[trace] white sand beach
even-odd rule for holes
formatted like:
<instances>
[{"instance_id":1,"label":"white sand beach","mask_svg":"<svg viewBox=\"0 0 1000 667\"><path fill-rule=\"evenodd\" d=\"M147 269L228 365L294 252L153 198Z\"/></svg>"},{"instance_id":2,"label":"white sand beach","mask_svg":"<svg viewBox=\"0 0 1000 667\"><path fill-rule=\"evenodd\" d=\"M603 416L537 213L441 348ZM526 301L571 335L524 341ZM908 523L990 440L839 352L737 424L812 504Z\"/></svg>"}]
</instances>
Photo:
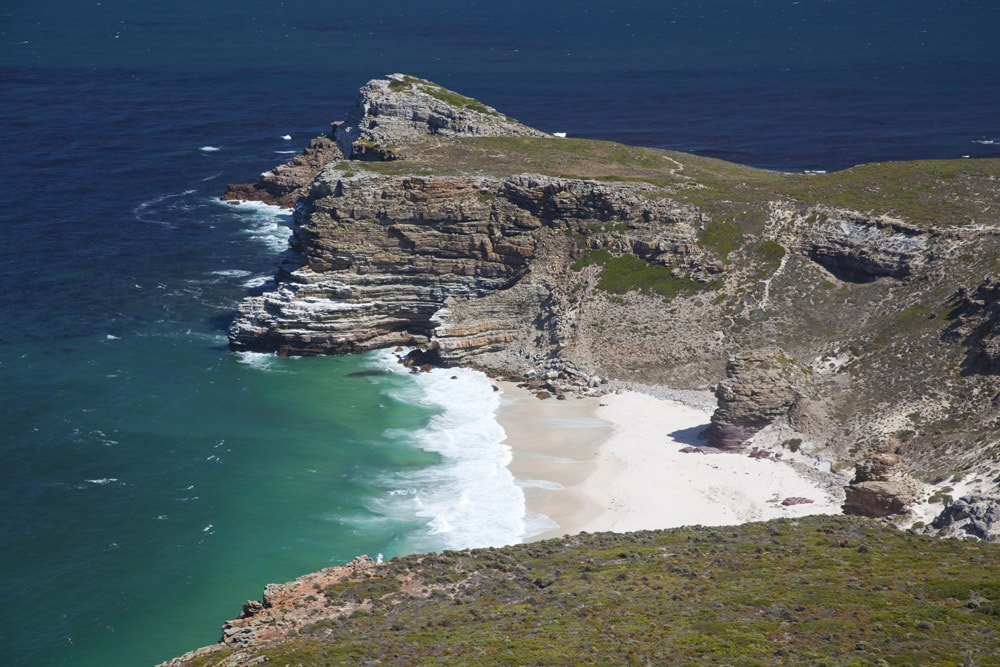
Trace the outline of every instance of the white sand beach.
<instances>
[{"instance_id":1,"label":"white sand beach","mask_svg":"<svg viewBox=\"0 0 1000 667\"><path fill-rule=\"evenodd\" d=\"M549 517L550 522L533 521L529 541L580 532L614 531L619 532L696 525L730 525L773 518L841 513L842 498L828 491L830 482L783 461L750 458L746 453L681 453L683 447L702 444L697 435L709 424L710 411L636 392L625 392L594 398L540 401L529 392L510 383L501 383L504 396L499 418L513 452L510 470L524 489L529 515ZM784 506L783 499L806 498L813 502Z\"/></svg>"}]
</instances>

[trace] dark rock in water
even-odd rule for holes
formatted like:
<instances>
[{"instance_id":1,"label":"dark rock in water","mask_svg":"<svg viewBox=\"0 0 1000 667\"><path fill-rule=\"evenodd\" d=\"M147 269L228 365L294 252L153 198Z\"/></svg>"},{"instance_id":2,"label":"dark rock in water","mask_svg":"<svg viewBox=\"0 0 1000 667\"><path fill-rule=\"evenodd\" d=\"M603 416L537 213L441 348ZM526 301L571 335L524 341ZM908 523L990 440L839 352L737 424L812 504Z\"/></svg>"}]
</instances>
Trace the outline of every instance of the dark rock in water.
<instances>
[{"instance_id":1,"label":"dark rock in water","mask_svg":"<svg viewBox=\"0 0 1000 667\"><path fill-rule=\"evenodd\" d=\"M441 360L437 350L433 349L424 350L419 348L412 350L404 356L400 358L400 363L409 368L414 369L418 369L423 372L429 371L435 367L441 366Z\"/></svg>"},{"instance_id":2,"label":"dark rock in water","mask_svg":"<svg viewBox=\"0 0 1000 667\"><path fill-rule=\"evenodd\" d=\"M343 157L332 135L315 137L306 149L290 161L263 173L253 183L233 184L227 185L226 190L220 199L235 201L260 201L288 208L293 207L318 172L324 165Z\"/></svg>"},{"instance_id":3,"label":"dark rock in water","mask_svg":"<svg viewBox=\"0 0 1000 667\"><path fill-rule=\"evenodd\" d=\"M354 377L358 378L365 377L380 377L385 376L390 374L390 372L385 370L367 370L363 371L358 371L347 374L347 377Z\"/></svg>"}]
</instances>

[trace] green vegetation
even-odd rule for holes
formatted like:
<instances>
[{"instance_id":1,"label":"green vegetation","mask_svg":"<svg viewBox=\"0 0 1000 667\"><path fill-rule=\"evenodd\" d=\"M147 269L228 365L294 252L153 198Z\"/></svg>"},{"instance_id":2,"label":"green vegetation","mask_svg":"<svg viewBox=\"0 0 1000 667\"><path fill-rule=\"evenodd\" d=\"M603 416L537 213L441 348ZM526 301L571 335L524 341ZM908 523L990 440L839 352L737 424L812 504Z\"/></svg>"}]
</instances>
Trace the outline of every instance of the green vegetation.
<instances>
[{"instance_id":1,"label":"green vegetation","mask_svg":"<svg viewBox=\"0 0 1000 667\"><path fill-rule=\"evenodd\" d=\"M772 269L777 268L784 257L786 253L785 248L780 244L772 240L766 240L754 246L754 251L762 260L766 266Z\"/></svg>"},{"instance_id":2,"label":"green vegetation","mask_svg":"<svg viewBox=\"0 0 1000 667\"><path fill-rule=\"evenodd\" d=\"M731 252L741 247L743 240L743 231L737 224L720 220L713 220L702 229L699 234L699 241L707 247L716 252L724 261Z\"/></svg>"},{"instance_id":3,"label":"green vegetation","mask_svg":"<svg viewBox=\"0 0 1000 667\"><path fill-rule=\"evenodd\" d=\"M762 170L720 160L671 151L629 146L612 142L572 138L502 137L462 137L445 143L426 138L413 140L406 148L405 158L393 163L369 163L365 167L381 173L413 173L417 165L421 173L452 175L475 173L502 177L515 173L533 172L556 177L649 183L648 197L669 197L701 208L714 224L732 227L736 230L707 232L719 242L722 255L737 247L741 233L759 234L770 202L783 200L895 215L912 224L942 226L997 222L997 213L990 208L1000 170L1000 159L946 160L876 163L824 174L793 174ZM456 106L478 109L479 102L420 79L413 79L425 92ZM410 85L394 81L391 86Z\"/></svg>"},{"instance_id":4,"label":"green vegetation","mask_svg":"<svg viewBox=\"0 0 1000 667\"><path fill-rule=\"evenodd\" d=\"M408 89L412 86L416 86L421 91L449 105L460 108L465 108L476 112L494 115L500 115L495 111L479 101L452 91L438 84L422 79L407 75L401 80L392 80L389 84L390 90L398 92Z\"/></svg>"},{"instance_id":5,"label":"green vegetation","mask_svg":"<svg viewBox=\"0 0 1000 667\"><path fill-rule=\"evenodd\" d=\"M893 213L915 224L933 224L942 226L967 224L981 215L991 200L1000 159L978 160L935 160L879 163L867 164L828 174L797 176L786 179L784 190L788 195L802 201L828 203L857 210Z\"/></svg>"},{"instance_id":6,"label":"green vegetation","mask_svg":"<svg viewBox=\"0 0 1000 667\"><path fill-rule=\"evenodd\" d=\"M384 664L510 665L701 664L760 665L791 664L832 665L998 664L1000 648L1000 546L931 538L889 530L874 522L848 517L814 517L720 528L699 527L628 534L601 533L514 546L399 558L382 567L380 576L444 582L415 597L399 592L373 600L370 611L315 622L286 643L258 649L272 664L337 665L379 660Z\"/></svg>"},{"instance_id":7,"label":"green vegetation","mask_svg":"<svg viewBox=\"0 0 1000 667\"><path fill-rule=\"evenodd\" d=\"M783 446L787 448L794 453L794 452L798 452L801 446L802 442L802 438L792 438L784 441Z\"/></svg>"},{"instance_id":8,"label":"green vegetation","mask_svg":"<svg viewBox=\"0 0 1000 667\"><path fill-rule=\"evenodd\" d=\"M647 262L633 255L616 256L604 249L584 251L583 257L573 263L572 268L580 272L585 266L596 265L602 267L601 274L597 287L611 294L623 294L633 290L670 298L680 295L689 295L710 287L709 283L700 283L689 278L675 277L669 268Z\"/></svg>"}]
</instances>

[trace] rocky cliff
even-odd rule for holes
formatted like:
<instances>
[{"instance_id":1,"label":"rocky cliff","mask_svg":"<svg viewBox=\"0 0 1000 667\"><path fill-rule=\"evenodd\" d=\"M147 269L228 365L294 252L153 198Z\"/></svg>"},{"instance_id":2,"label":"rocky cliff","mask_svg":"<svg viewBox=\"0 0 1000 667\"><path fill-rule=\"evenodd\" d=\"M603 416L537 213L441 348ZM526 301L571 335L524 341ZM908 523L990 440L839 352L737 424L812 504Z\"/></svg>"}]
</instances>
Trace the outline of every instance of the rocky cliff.
<instances>
[{"instance_id":1,"label":"rocky cliff","mask_svg":"<svg viewBox=\"0 0 1000 667\"><path fill-rule=\"evenodd\" d=\"M794 597L763 615L754 601L753 619L804 628L816 618L826 657L842 633L846 661L878 642L952 662L955 633L935 634L938 618L971 623L964 658L996 653L974 611L997 615L990 560L974 549L957 557L917 532L997 541L1000 526L1000 160L868 164L828 175L780 174L674 152L547 136L467 97L415 77L392 75L366 84L346 118L291 162L267 171L254 183L230 186L226 196L295 204L294 233L271 290L245 298L230 330L231 348L299 355L345 353L398 345L413 346L421 363L471 365L531 382L548 392L600 392L632 383L714 391L719 404L706 435L711 445L730 450L764 447L812 454L856 475L846 491L845 513L890 518L912 532L892 535L849 517L807 519L788 524L628 536L598 535L492 550L409 557L379 567L366 557L269 589L224 628L222 641L169 664L260 664L265 661L409 659L427 647L426 659L450 659L467 634L479 633L473 652L498 636L498 622L545 642L512 662L548 664L581 637L580 659L626 662L665 648L671 660L694 644L673 641L691 610L731 609L734 589L775 560L780 566L761 580L771 600L782 572L844 567L827 605L809 577L778 588ZM902 568L866 584L851 619L885 607L895 614L831 633L829 624L861 576L885 565ZM636 629L635 620L666 599L676 602L670 636L639 646L655 627ZM548 629L586 616L597 609L601 632L573 627L556 648ZM723 580L724 604L710 604L705 586L681 586L670 596L659 589L682 581ZM913 620L900 621L899 606L939 595L949 598L947 612L912 608ZM792 656L812 650L808 632L790 634L775 627ZM913 586L915 592L896 597L889 580ZM544 616L521 628L524 614L541 609ZM642 612L617 614L635 596ZM755 635L739 642L759 658ZM593 581L597 573L613 582L610 592ZM748 549L741 532L763 545ZM723 579L737 567L738 582ZM734 566L747 553L757 560Z\"/></svg>"},{"instance_id":2,"label":"rocky cliff","mask_svg":"<svg viewBox=\"0 0 1000 667\"><path fill-rule=\"evenodd\" d=\"M925 498L960 472L974 497L999 496L1000 420L995 416L1000 387L995 339L1000 246L1000 164L992 160L887 163L816 175L765 172L693 155L548 136L470 98L408 75L393 75L366 84L348 116L291 163L269 170L254 184L230 187L228 196L297 197L292 244L277 273L274 290L246 297L230 330L231 348L294 355L345 353L397 345L419 348L421 363L470 365L515 378L533 378L549 392L600 391L627 383L714 390L721 403L707 435L726 449L758 444L791 447L823 457L842 470L886 452L900 455L903 471L926 484Z\"/></svg>"}]
</instances>

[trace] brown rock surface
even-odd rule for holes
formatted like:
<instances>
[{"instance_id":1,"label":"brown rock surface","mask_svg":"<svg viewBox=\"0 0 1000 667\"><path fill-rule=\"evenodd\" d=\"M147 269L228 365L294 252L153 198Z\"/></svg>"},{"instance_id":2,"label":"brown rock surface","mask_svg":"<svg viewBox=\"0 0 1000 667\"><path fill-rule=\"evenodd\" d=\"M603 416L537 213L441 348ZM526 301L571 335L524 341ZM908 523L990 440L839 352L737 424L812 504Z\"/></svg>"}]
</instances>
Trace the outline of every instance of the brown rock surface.
<instances>
[{"instance_id":1,"label":"brown rock surface","mask_svg":"<svg viewBox=\"0 0 1000 667\"><path fill-rule=\"evenodd\" d=\"M845 513L876 518L880 518L902 513L916 500L922 488L921 484L906 471L903 458L897 454L880 453L856 464L856 474L850 485L845 488L846 499L843 508Z\"/></svg>"},{"instance_id":2,"label":"brown rock surface","mask_svg":"<svg viewBox=\"0 0 1000 667\"><path fill-rule=\"evenodd\" d=\"M779 351L772 350L739 355L731 358L726 369L726 379L719 384L715 392L719 403L705 435L712 446L728 450L739 450L755 434L776 420L787 416L801 395L801 387L805 384L806 372L802 366Z\"/></svg>"},{"instance_id":3,"label":"brown rock surface","mask_svg":"<svg viewBox=\"0 0 1000 667\"><path fill-rule=\"evenodd\" d=\"M313 139L305 150L289 161L261 174L255 183L229 184L221 199L233 201L259 201L288 208L292 208L322 167L331 162L342 158L342 154L335 141L331 136L320 136Z\"/></svg>"},{"instance_id":4,"label":"brown rock surface","mask_svg":"<svg viewBox=\"0 0 1000 667\"><path fill-rule=\"evenodd\" d=\"M286 639L311 622L344 616L371 606L371 600L341 601L334 607L323 591L329 587L386 577L380 565L368 556L359 556L344 566L331 567L305 575L287 583L266 585L261 601L246 601L239 617L225 623L222 628L222 636L217 644L200 648L164 663L160 667L189 664L191 660L202 659L219 654L224 656L211 663L220 667L240 667L254 663L247 662L248 656L241 652L241 647L252 647L256 649L265 644ZM413 580L400 583L401 589L413 595L424 595L422 586Z\"/></svg>"}]
</instances>

